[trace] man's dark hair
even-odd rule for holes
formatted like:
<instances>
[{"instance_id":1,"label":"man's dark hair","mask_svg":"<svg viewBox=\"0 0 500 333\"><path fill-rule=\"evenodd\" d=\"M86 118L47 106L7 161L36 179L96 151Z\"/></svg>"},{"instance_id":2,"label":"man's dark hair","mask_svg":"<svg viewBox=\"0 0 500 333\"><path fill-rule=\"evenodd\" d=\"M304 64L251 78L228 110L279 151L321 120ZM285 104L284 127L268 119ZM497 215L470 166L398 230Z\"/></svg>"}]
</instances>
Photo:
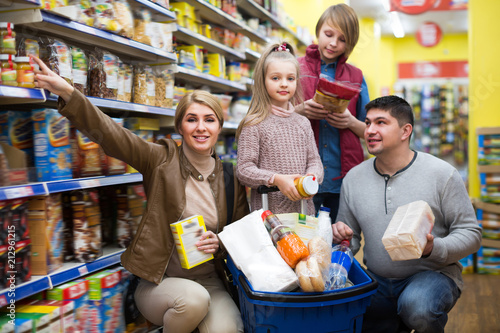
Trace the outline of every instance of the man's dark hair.
<instances>
[{"instance_id":1,"label":"man's dark hair","mask_svg":"<svg viewBox=\"0 0 500 333\"><path fill-rule=\"evenodd\" d=\"M365 105L365 109L367 112L371 109L378 109L383 110L389 112L392 117L396 118L400 127L404 126L406 124L414 125L414 117L412 109L408 102L402 98L393 95L376 98Z\"/></svg>"}]
</instances>

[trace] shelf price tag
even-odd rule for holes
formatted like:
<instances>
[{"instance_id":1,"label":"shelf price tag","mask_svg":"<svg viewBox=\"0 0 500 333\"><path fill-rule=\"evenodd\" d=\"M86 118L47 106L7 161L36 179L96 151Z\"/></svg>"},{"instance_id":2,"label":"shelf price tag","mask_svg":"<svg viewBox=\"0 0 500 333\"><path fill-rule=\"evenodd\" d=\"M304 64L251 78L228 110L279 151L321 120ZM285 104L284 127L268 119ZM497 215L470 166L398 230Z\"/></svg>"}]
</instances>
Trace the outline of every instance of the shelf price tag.
<instances>
[{"instance_id":1,"label":"shelf price tag","mask_svg":"<svg viewBox=\"0 0 500 333\"><path fill-rule=\"evenodd\" d=\"M112 40L116 42L121 44L130 45L130 43L129 39L113 34L112 35Z\"/></svg>"},{"instance_id":2,"label":"shelf price tag","mask_svg":"<svg viewBox=\"0 0 500 333\"><path fill-rule=\"evenodd\" d=\"M88 188L97 187L101 186L100 180L98 179L90 179L86 180L83 180L79 181L79 184L81 188Z\"/></svg>"},{"instance_id":3,"label":"shelf price tag","mask_svg":"<svg viewBox=\"0 0 500 333\"><path fill-rule=\"evenodd\" d=\"M85 265L78 267L78 271L81 277L82 276L88 274L88 269L86 265Z\"/></svg>"},{"instance_id":4,"label":"shelf price tag","mask_svg":"<svg viewBox=\"0 0 500 333\"><path fill-rule=\"evenodd\" d=\"M22 197L30 196L34 194L33 190L31 186L25 186L21 187L17 187L11 188L4 190L5 195L7 199L12 199Z\"/></svg>"}]
</instances>

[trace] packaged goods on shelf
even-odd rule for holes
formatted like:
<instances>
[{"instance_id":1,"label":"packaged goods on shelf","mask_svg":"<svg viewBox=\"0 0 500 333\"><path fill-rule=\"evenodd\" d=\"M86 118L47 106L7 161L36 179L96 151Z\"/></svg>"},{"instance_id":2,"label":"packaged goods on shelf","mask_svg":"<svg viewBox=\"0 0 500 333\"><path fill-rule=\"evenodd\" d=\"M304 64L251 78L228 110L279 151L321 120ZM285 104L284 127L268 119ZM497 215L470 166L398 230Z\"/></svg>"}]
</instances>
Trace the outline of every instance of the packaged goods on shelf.
<instances>
[{"instance_id":1,"label":"packaged goods on shelf","mask_svg":"<svg viewBox=\"0 0 500 333\"><path fill-rule=\"evenodd\" d=\"M105 0L95 0L95 14L94 27L100 29L109 31L115 33L119 33L123 28L117 19L117 15L114 8L113 3L109 2Z\"/></svg>"},{"instance_id":2,"label":"packaged goods on shelf","mask_svg":"<svg viewBox=\"0 0 500 333\"><path fill-rule=\"evenodd\" d=\"M74 304L74 309L75 331L84 332L88 332L88 303L88 297L89 281L85 279L78 279L59 286L55 286L54 288L47 291L47 300L72 301Z\"/></svg>"},{"instance_id":3,"label":"packaged goods on shelf","mask_svg":"<svg viewBox=\"0 0 500 333\"><path fill-rule=\"evenodd\" d=\"M135 235L146 205L146 195L143 187L140 183L139 185L123 185L114 187L114 194L117 205L116 210L117 217L116 218L116 237L118 246L124 248L128 246Z\"/></svg>"},{"instance_id":4,"label":"packaged goods on shelf","mask_svg":"<svg viewBox=\"0 0 500 333\"><path fill-rule=\"evenodd\" d=\"M61 320L61 311L60 307L34 304L33 305L29 304L23 304L25 305L20 305L16 307L16 313L34 314L39 313L44 314L49 316L48 330L50 332L62 332L63 324Z\"/></svg>"},{"instance_id":5,"label":"packaged goods on shelf","mask_svg":"<svg viewBox=\"0 0 500 333\"><path fill-rule=\"evenodd\" d=\"M28 198L18 198L10 200L10 207L11 211L10 222L11 228L13 228L15 232L15 241L17 242L29 239L30 238L30 234L28 222Z\"/></svg>"},{"instance_id":6,"label":"packaged goods on shelf","mask_svg":"<svg viewBox=\"0 0 500 333\"><path fill-rule=\"evenodd\" d=\"M118 34L131 39L134 35L134 24L132 12L129 3L125 0L114 0L112 3L114 12L115 14L115 18L119 27L122 28L118 32Z\"/></svg>"},{"instance_id":7,"label":"packaged goods on shelf","mask_svg":"<svg viewBox=\"0 0 500 333\"><path fill-rule=\"evenodd\" d=\"M152 21L151 17L151 13L148 9L140 8L142 9L137 9L133 11L134 21L134 33L133 40L149 45L151 45L151 39L148 33L148 26Z\"/></svg>"},{"instance_id":8,"label":"packaged goods on shelf","mask_svg":"<svg viewBox=\"0 0 500 333\"><path fill-rule=\"evenodd\" d=\"M87 317L89 322L89 331L94 332L100 332L121 333L125 331L122 307L123 300L121 278L121 274L122 268L117 268L103 271L88 277L89 283L89 297L88 304L89 304Z\"/></svg>"},{"instance_id":9,"label":"packaged goods on shelf","mask_svg":"<svg viewBox=\"0 0 500 333\"><path fill-rule=\"evenodd\" d=\"M29 175L34 168L27 167L27 157L26 153L1 141L0 143L0 186L18 185L27 183L30 178Z\"/></svg>"},{"instance_id":10,"label":"packaged goods on shelf","mask_svg":"<svg viewBox=\"0 0 500 333\"><path fill-rule=\"evenodd\" d=\"M101 165L103 169L103 174L107 176L111 175L115 175L122 174L126 172L126 163L120 160L110 156L106 155L103 149L100 147L99 151L101 160ZM113 118L111 119L121 126L123 126L124 122L123 118Z\"/></svg>"},{"instance_id":11,"label":"packaged goods on shelf","mask_svg":"<svg viewBox=\"0 0 500 333\"><path fill-rule=\"evenodd\" d=\"M155 77L152 70L150 66L138 64L134 66L133 89L133 102L135 103L148 105L155 106Z\"/></svg>"},{"instance_id":12,"label":"packaged goods on shelf","mask_svg":"<svg viewBox=\"0 0 500 333\"><path fill-rule=\"evenodd\" d=\"M22 314L25 316L30 316L29 318L33 320L34 327L38 318L39 322L41 319L45 321L45 318L41 318L38 316L41 315L44 317L48 315L48 322L46 322L46 329L48 330L49 326L58 323L61 328L61 332L74 332L75 328L74 305L75 307L74 301L43 300L28 299L30 298L21 300L16 304L25 307L25 311L30 311L40 309L54 310L51 312L40 313L32 312L34 313L26 312ZM59 317L56 317L58 312Z\"/></svg>"},{"instance_id":13,"label":"packaged goods on shelf","mask_svg":"<svg viewBox=\"0 0 500 333\"><path fill-rule=\"evenodd\" d=\"M17 241L15 245L15 251L16 255L15 260L15 272L16 270L15 279L15 284L18 285L24 282L31 280L31 239L24 239L26 240Z\"/></svg>"},{"instance_id":14,"label":"packaged goods on shelf","mask_svg":"<svg viewBox=\"0 0 500 333\"><path fill-rule=\"evenodd\" d=\"M70 125L68 120L64 117L55 109L47 109L37 109L32 111L32 117L34 129L33 132L34 135L35 165L37 173L37 180L41 182L46 181L68 179L72 178L71 166L72 166L71 158L70 131Z\"/></svg>"},{"instance_id":15,"label":"packaged goods on shelf","mask_svg":"<svg viewBox=\"0 0 500 333\"><path fill-rule=\"evenodd\" d=\"M90 262L102 255L101 228L99 201L97 190L76 190L71 192L71 202L73 229L73 241L74 257L79 262Z\"/></svg>"},{"instance_id":16,"label":"packaged goods on shelf","mask_svg":"<svg viewBox=\"0 0 500 333\"><path fill-rule=\"evenodd\" d=\"M182 51L184 51L191 55L187 58L189 59L193 59L194 61L194 69L195 69L201 72L203 69L203 49L201 46L193 45L179 45L178 44L177 49L179 53L179 65L185 64L186 63L185 59L184 59ZM186 64L188 66L183 66L189 68L191 64Z\"/></svg>"},{"instance_id":17,"label":"packaged goods on shelf","mask_svg":"<svg viewBox=\"0 0 500 333\"><path fill-rule=\"evenodd\" d=\"M179 18L186 18L194 20L196 19L195 12L195 8L189 4L185 2L172 2L174 3L170 3L170 10L175 12L178 19L179 21Z\"/></svg>"},{"instance_id":18,"label":"packaged goods on shelf","mask_svg":"<svg viewBox=\"0 0 500 333\"><path fill-rule=\"evenodd\" d=\"M72 62L70 49L67 44L60 40L49 37L41 38L40 51L40 57L51 70L65 79L73 86Z\"/></svg>"},{"instance_id":19,"label":"packaged goods on shelf","mask_svg":"<svg viewBox=\"0 0 500 333\"><path fill-rule=\"evenodd\" d=\"M33 129L33 123L31 117L31 113L27 112L5 111L0 111L0 116L2 117L6 115L7 127L7 144L23 151L26 155L26 163L27 167L33 167L34 165ZM1 129L5 129L4 125ZM5 137L5 134L1 136Z\"/></svg>"},{"instance_id":20,"label":"packaged goods on shelf","mask_svg":"<svg viewBox=\"0 0 500 333\"><path fill-rule=\"evenodd\" d=\"M209 74L213 75L217 77L222 78L224 79L226 74L226 63L225 58L223 55L215 53L207 53L206 55L209 66Z\"/></svg>"},{"instance_id":21,"label":"packaged goods on shelf","mask_svg":"<svg viewBox=\"0 0 500 333\"><path fill-rule=\"evenodd\" d=\"M64 258L63 253L64 245L63 241L64 237L61 194L57 193L44 197L36 197L29 200L29 205L28 220L30 231L30 236L32 243L32 256L31 263L33 275L46 275L54 271L62 266Z\"/></svg>"},{"instance_id":22,"label":"packaged goods on shelf","mask_svg":"<svg viewBox=\"0 0 500 333\"><path fill-rule=\"evenodd\" d=\"M130 102L132 101L133 73L133 69L132 65L119 61L118 83L117 96L117 100L121 101Z\"/></svg>"},{"instance_id":23,"label":"packaged goods on shelf","mask_svg":"<svg viewBox=\"0 0 500 333\"><path fill-rule=\"evenodd\" d=\"M73 178L77 178L93 176L99 176L104 174L101 157L100 148L98 144L93 142L81 132L72 126L70 129L70 142L72 150L72 168Z\"/></svg>"},{"instance_id":24,"label":"packaged goods on shelf","mask_svg":"<svg viewBox=\"0 0 500 333\"><path fill-rule=\"evenodd\" d=\"M82 49L77 47L72 46L70 47L72 59L72 64L73 78L74 88L82 93L82 94L87 95L87 84L88 68L88 64L87 57L85 53Z\"/></svg>"},{"instance_id":25,"label":"packaged goods on shelf","mask_svg":"<svg viewBox=\"0 0 500 333\"><path fill-rule=\"evenodd\" d=\"M497 248L481 247L477 254L477 263L478 273L487 274L496 274L496 275L500 274L500 250Z\"/></svg>"}]
</instances>

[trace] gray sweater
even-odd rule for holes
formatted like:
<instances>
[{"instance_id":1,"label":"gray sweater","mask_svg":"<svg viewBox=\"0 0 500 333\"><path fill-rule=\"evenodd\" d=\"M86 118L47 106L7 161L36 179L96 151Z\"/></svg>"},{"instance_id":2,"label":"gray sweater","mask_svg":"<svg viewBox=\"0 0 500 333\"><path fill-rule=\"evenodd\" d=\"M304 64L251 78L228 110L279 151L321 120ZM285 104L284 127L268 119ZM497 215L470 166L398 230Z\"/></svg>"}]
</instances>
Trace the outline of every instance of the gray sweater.
<instances>
[{"instance_id":1,"label":"gray sweater","mask_svg":"<svg viewBox=\"0 0 500 333\"><path fill-rule=\"evenodd\" d=\"M251 187L251 211L262 208L261 195L257 193L256 188L260 185L268 185L269 181L274 174L297 174L304 175L308 173L316 175L320 184L323 179L323 168L309 120L305 117L294 112L288 117L282 117L271 114L264 120L256 125L244 127L238 139L237 176L240 182L246 186ZM300 212L300 201L293 202L280 192L269 193L269 208L274 214ZM315 215L314 205L311 198L308 202L308 215Z\"/></svg>"},{"instance_id":2,"label":"gray sweater","mask_svg":"<svg viewBox=\"0 0 500 333\"><path fill-rule=\"evenodd\" d=\"M364 253L364 263L373 273L389 278L405 278L421 271L434 270L439 271L453 279L461 290L463 284L461 273L462 267L458 261L479 249L481 241L481 229L478 224L473 207L462 179L456 169L444 161L426 153L418 152L413 160L409 165L392 176L380 174L375 167L375 158L370 159L353 168L346 176L342 184L339 213L336 220L347 223L354 231L352 246L354 254L359 250L362 231L365 238ZM432 233L434 237L434 246L430 257L404 261L392 261L381 241L383 235L394 213L398 207L419 200L424 200L429 204L435 216L435 223Z\"/></svg>"}]
</instances>

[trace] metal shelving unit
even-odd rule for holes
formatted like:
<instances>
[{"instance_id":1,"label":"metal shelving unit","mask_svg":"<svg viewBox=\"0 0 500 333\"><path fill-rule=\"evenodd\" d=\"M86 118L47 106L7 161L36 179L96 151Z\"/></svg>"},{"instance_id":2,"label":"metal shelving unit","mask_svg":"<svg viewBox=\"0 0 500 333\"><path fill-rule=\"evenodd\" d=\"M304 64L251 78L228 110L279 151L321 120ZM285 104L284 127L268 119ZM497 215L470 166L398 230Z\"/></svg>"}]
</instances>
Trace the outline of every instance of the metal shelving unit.
<instances>
[{"instance_id":1,"label":"metal shelving unit","mask_svg":"<svg viewBox=\"0 0 500 333\"><path fill-rule=\"evenodd\" d=\"M41 103L46 101L46 96L44 90L38 89L25 88L0 85L0 104L5 105L16 104L37 103Z\"/></svg>"},{"instance_id":2,"label":"metal shelving unit","mask_svg":"<svg viewBox=\"0 0 500 333\"><path fill-rule=\"evenodd\" d=\"M222 92L242 92L246 91L246 86L240 83L231 81L224 79L211 75L198 72L194 70L188 69L177 65L177 71L175 74L175 78L188 82L195 82L203 85L205 84L210 86L213 88Z\"/></svg>"}]
</instances>

